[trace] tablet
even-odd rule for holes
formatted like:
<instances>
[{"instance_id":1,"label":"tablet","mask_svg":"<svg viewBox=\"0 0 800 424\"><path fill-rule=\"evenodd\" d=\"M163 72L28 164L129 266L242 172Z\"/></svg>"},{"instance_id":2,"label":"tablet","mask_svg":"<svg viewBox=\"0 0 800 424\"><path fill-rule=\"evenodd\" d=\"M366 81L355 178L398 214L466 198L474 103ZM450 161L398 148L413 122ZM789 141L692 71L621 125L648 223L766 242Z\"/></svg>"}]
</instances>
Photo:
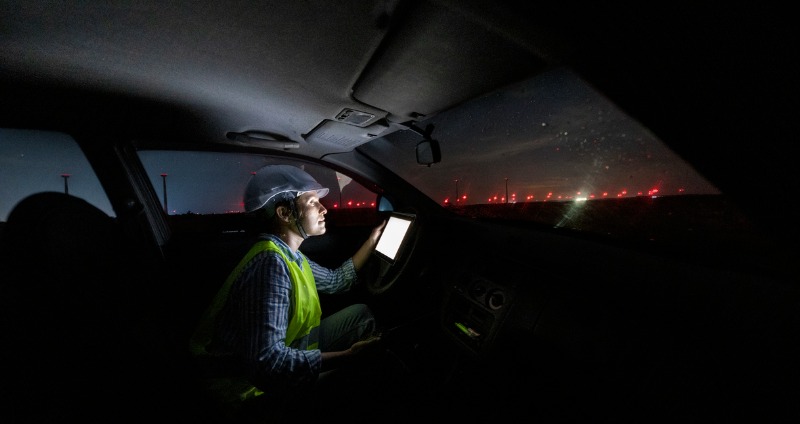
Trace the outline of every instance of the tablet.
<instances>
[{"instance_id":1,"label":"tablet","mask_svg":"<svg viewBox=\"0 0 800 424\"><path fill-rule=\"evenodd\" d=\"M415 216L410 214L404 214L396 212L392 212L389 217L387 223L377 244L375 251L377 255L392 264L394 263L402 252L404 245L408 238Z\"/></svg>"}]
</instances>

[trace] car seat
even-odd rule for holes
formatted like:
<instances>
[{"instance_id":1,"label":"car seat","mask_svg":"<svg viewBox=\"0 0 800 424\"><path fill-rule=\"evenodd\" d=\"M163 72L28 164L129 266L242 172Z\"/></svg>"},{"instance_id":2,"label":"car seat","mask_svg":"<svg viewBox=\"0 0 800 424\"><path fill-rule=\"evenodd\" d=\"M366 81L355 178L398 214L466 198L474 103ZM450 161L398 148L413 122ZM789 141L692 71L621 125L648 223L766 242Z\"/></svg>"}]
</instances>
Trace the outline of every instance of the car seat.
<instances>
[{"instance_id":1,"label":"car seat","mask_svg":"<svg viewBox=\"0 0 800 424\"><path fill-rule=\"evenodd\" d=\"M238 422L257 421L257 417L248 416L247 403L253 402L255 398L264 393L249 383L243 371L231 365L230 361L223 357L218 357L208 351L207 347L211 341L214 324L218 313L226 300L231 281L226 281L216 294L212 302L202 314L192 335L189 342L189 350L196 374L196 380L220 415L221 419L226 422Z\"/></svg>"},{"instance_id":2,"label":"car seat","mask_svg":"<svg viewBox=\"0 0 800 424\"><path fill-rule=\"evenodd\" d=\"M26 197L13 208L4 227L0 247L2 280L0 284L0 322L3 345L0 361L3 378L2 402L8 404L1 409L24 421L44 421L76 419L108 418L108 411L128 410L126 416L144 415L157 400L152 389L142 383L161 378L158 356L154 354L152 329L143 324L152 313L152 304L146 301L152 296L152 275L138 258L137 247L126 238L116 220L81 198L58 192L41 192Z\"/></svg>"}]
</instances>

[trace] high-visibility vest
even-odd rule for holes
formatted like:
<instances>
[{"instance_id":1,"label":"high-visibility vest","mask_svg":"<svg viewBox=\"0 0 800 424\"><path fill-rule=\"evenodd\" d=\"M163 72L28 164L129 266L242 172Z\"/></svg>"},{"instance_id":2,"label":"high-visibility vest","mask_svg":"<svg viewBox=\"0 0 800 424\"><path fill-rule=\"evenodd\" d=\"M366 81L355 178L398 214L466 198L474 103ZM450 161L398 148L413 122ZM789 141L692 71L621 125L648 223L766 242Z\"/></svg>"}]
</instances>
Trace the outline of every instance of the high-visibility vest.
<instances>
[{"instance_id":1,"label":"high-visibility vest","mask_svg":"<svg viewBox=\"0 0 800 424\"><path fill-rule=\"evenodd\" d=\"M199 356L207 354L206 347L211 341L214 323L219 312L226 303L231 286L252 259L262 252L268 250L279 254L288 267L292 286L293 302L286 334L285 344L289 346L295 341L309 335L312 330L319 326L322 314L319 298L310 265L304 255L302 261L302 268L296 261L289 259L272 240L263 240L254 244L230 274L223 285L217 293L212 303L205 312L192 338L191 345L192 353ZM241 397L259 396L263 392L250 386ZM316 349L318 345L318 340L310 340L305 349Z\"/></svg>"},{"instance_id":2,"label":"high-visibility vest","mask_svg":"<svg viewBox=\"0 0 800 424\"><path fill-rule=\"evenodd\" d=\"M268 250L279 254L287 265L289 270L293 291L293 307L290 311L289 323L287 328L285 344L289 346L296 340L309 334L312 329L319 326L322 313L319 297L309 263L303 255L302 269L296 261L289 259L273 241L269 240L256 242L230 274L216 296L210 308L207 312L206 322L213 323L218 313L226 302L231 286L251 260L261 252ZM210 331L202 341L198 341L197 345L206 346L210 340L211 336ZM307 349L316 349L319 341L315 340L308 344ZM213 331L212 327L207 329Z\"/></svg>"},{"instance_id":3,"label":"high-visibility vest","mask_svg":"<svg viewBox=\"0 0 800 424\"><path fill-rule=\"evenodd\" d=\"M294 260L287 258L282 250L273 241L268 241L266 247L262 250L268 250L278 253L288 266L293 289L293 308L290 312L288 327L286 333L286 345L290 346L294 341L306 336L315 328L319 326L322 314L320 302L310 265L304 255L302 259L302 267ZM307 345L306 349L317 349L319 340L311 340Z\"/></svg>"}]
</instances>

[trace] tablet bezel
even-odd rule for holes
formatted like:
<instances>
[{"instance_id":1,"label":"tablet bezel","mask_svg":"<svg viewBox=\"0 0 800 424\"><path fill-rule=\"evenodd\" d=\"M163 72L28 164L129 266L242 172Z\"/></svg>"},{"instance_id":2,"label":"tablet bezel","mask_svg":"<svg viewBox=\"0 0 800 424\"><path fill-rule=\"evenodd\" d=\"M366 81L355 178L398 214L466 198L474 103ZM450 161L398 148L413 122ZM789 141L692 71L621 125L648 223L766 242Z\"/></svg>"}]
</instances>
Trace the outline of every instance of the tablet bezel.
<instances>
[{"instance_id":1,"label":"tablet bezel","mask_svg":"<svg viewBox=\"0 0 800 424\"><path fill-rule=\"evenodd\" d=\"M376 245L374 252L377 256L390 264L395 264L403 253L408 242L411 231L414 224L415 216L416 215L397 212L391 212L387 220L387 224ZM384 237L387 229L392 230L397 222L392 220L398 220L408 224L405 233L403 234L393 258L386 253L385 244L389 239Z\"/></svg>"}]
</instances>

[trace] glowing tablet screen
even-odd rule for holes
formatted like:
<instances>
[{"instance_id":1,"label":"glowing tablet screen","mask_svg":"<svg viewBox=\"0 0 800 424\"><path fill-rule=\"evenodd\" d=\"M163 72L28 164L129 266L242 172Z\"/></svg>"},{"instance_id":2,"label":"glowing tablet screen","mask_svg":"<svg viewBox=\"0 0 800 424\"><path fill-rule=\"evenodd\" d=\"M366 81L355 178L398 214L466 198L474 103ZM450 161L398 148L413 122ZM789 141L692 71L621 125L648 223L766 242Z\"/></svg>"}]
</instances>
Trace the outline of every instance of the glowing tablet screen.
<instances>
[{"instance_id":1,"label":"glowing tablet screen","mask_svg":"<svg viewBox=\"0 0 800 424\"><path fill-rule=\"evenodd\" d=\"M385 259L393 263L398 256L414 219L413 215L408 215L397 213L392 213L389 218L376 247L376 252Z\"/></svg>"}]
</instances>

